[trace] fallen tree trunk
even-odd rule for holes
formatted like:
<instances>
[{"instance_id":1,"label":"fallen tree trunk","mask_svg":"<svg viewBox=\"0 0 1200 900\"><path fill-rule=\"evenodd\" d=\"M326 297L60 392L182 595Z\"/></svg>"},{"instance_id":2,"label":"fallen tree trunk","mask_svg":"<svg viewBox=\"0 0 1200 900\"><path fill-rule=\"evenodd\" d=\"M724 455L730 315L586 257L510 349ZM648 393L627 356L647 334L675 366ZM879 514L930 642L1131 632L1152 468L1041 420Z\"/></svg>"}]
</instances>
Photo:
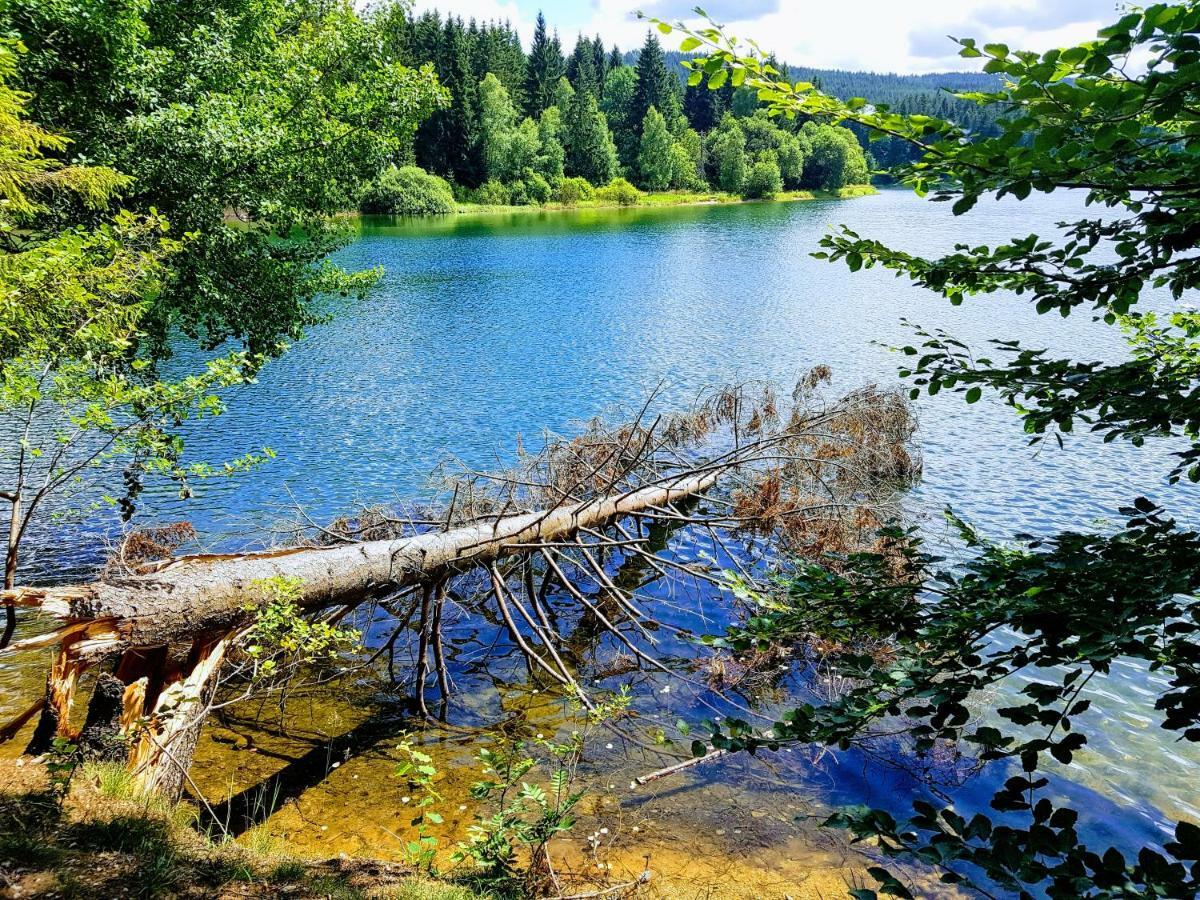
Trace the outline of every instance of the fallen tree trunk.
<instances>
[{"instance_id":1,"label":"fallen tree trunk","mask_svg":"<svg viewBox=\"0 0 1200 900\"><path fill-rule=\"evenodd\" d=\"M73 658L83 660L109 656L122 651L193 640L197 635L226 633L252 619L254 605L266 599L255 592L255 584L280 577L299 580L295 604L305 610L352 604L407 586L435 582L481 564L646 510L666 505L707 490L717 481L719 469L704 474L674 479L621 494L604 496L548 510L501 517L489 522L403 538L324 547L307 547L257 553L181 557L150 573L84 585L36 589L18 588L0 593L2 602L37 607L69 622L64 634L80 622L92 624L89 635L71 642Z\"/></svg>"},{"instance_id":2,"label":"fallen tree trunk","mask_svg":"<svg viewBox=\"0 0 1200 900\"><path fill-rule=\"evenodd\" d=\"M235 634L245 629L271 594L256 585L283 576L298 585L292 602L305 611L349 606L417 584L428 590L456 574L642 512L665 506L710 489L723 470L718 468L701 474L691 473L627 492L600 496L546 510L499 517L487 522L396 539L255 553L182 557L165 563L150 572L80 586L9 590L0 595L7 604L39 607L67 622L60 630L9 646L0 655L61 642L48 679L42 715L26 752L37 755L48 751L57 737L79 742L83 753L102 753L115 740L131 740L128 765L144 787L176 800L181 794L221 662ZM127 687L119 722L108 735L94 728L77 735L69 720L80 673L101 660L119 655L117 676ZM5 739L16 734L16 727L6 727ZM425 707L422 686L417 695L420 706ZM144 718L136 733L130 724Z\"/></svg>"},{"instance_id":3,"label":"fallen tree trunk","mask_svg":"<svg viewBox=\"0 0 1200 900\"><path fill-rule=\"evenodd\" d=\"M286 579L288 605L330 624L365 601L419 593L389 644L419 614L414 686L415 707L424 716L428 676L436 674L444 712L450 687L441 632L442 609L449 595L460 608L495 609L496 626L525 657L532 675L570 691L591 708L547 591L557 590L637 661L667 671L639 642L655 645L652 616L637 596L640 580L609 576L607 559L633 559L653 577L687 577L710 586L721 582L701 567L664 555L663 535L689 524L703 530L720 553L736 561L737 554L718 533L821 538L815 546L851 548L856 535L880 522L870 507L893 492L889 484L919 469L905 448L914 426L906 403L900 396L865 388L829 405L811 392L828 375L815 371L797 386L790 416L780 417L770 390L753 401L742 387L715 392L689 413L642 425L641 419L613 429L594 422L575 439L552 441L534 458L519 451L516 471L456 481L445 518L422 522L429 532L380 513L309 528L336 542L253 553L192 555L156 562L84 585L0 590L1 604L36 608L62 621L59 628L0 649L0 657L57 644L44 698L0 730L1 742L41 711L28 753L45 753L59 737L77 743L83 753L110 756L118 745L128 748L128 764L143 785L175 799L182 791L198 736L216 696L223 663L253 668L247 683L256 684L259 646L239 655L238 644L255 630ZM111 674L103 674L83 731L74 728L71 715L81 673L114 658ZM698 450L719 427L728 430L732 445L707 458ZM697 512L700 497L709 497L717 511ZM453 580L475 598L467 603L452 589Z\"/></svg>"}]
</instances>

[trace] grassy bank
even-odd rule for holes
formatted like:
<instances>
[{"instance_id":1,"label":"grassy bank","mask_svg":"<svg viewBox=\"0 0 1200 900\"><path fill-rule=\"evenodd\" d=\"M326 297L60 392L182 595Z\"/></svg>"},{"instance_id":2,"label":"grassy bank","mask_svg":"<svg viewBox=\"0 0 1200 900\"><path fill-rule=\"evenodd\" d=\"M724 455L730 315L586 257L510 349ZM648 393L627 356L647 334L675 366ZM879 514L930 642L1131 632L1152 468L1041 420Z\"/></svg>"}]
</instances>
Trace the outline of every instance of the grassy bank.
<instances>
[{"instance_id":1,"label":"grassy bank","mask_svg":"<svg viewBox=\"0 0 1200 900\"><path fill-rule=\"evenodd\" d=\"M53 791L45 767L34 762L0 761L0 897L112 898L117 897L279 897L345 900L388 898L395 900L478 900L478 895L461 886L427 878L402 865L352 858L309 860L293 858L272 847L208 839L194 828L195 808L185 803L173 807L139 795L122 767L87 763L74 775L69 792L60 800Z\"/></svg>"},{"instance_id":2,"label":"grassy bank","mask_svg":"<svg viewBox=\"0 0 1200 900\"><path fill-rule=\"evenodd\" d=\"M635 205L641 208L701 205L847 199L875 194L878 190L870 185L855 185L833 191L785 191L768 200L744 200L739 195L716 191L696 192L656 192L642 193ZM619 208L619 203L594 199L568 205L551 201L543 205L496 205L465 203L457 204L459 214L508 214L525 212L564 211L603 208Z\"/></svg>"}]
</instances>

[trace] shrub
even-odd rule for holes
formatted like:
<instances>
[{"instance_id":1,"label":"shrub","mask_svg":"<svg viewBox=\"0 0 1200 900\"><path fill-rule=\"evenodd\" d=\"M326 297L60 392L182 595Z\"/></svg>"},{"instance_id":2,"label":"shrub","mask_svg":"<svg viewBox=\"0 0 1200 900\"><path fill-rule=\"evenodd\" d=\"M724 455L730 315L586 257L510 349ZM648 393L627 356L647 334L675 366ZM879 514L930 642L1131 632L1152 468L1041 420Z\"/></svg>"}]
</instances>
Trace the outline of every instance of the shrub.
<instances>
[{"instance_id":1,"label":"shrub","mask_svg":"<svg viewBox=\"0 0 1200 900\"><path fill-rule=\"evenodd\" d=\"M773 154L764 153L748 171L742 187L742 198L747 199L768 199L779 193L782 189L782 178L779 166Z\"/></svg>"},{"instance_id":2,"label":"shrub","mask_svg":"<svg viewBox=\"0 0 1200 900\"><path fill-rule=\"evenodd\" d=\"M364 196L360 205L363 212L399 215L428 215L453 213L457 208L451 187L444 179L430 174L415 166L405 166L400 168L392 167L384 171Z\"/></svg>"},{"instance_id":3,"label":"shrub","mask_svg":"<svg viewBox=\"0 0 1200 900\"><path fill-rule=\"evenodd\" d=\"M553 191L549 183L542 175L535 172L528 172L525 179L529 202L540 205L548 202L551 198Z\"/></svg>"},{"instance_id":4,"label":"shrub","mask_svg":"<svg viewBox=\"0 0 1200 900\"><path fill-rule=\"evenodd\" d=\"M513 180L508 186L509 198L510 205L518 206L529 205L533 202L530 196L529 189L527 182L521 179Z\"/></svg>"},{"instance_id":5,"label":"shrub","mask_svg":"<svg viewBox=\"0 0 1200 900\"><path fill-rule=\"evenodd\" d=\"M475 193L475 202L486 205L508 205L511 201L510 190L497 180L492 179L484 183Z\"/></svg>"},{"instance_id":6,"label":"shrub","mask_svg":"<svg viewBox=\"0 0 1200 900\"><path fill-rule=\"evenodd\" d=\"M565 205L573 205L579 202L592 200L595 195L595 189L586 179L579 177L570 177L562 179L556 193L556 199Z\"/></svg>"},{"instance_id":7,"label":"shrub","mask_svg":"<svg viewBox=\"0 0 1200 900\"><path fill-rule=\"evenodd\" d=\"M595 195L596 199L608 203L615 203L621 206L628 206L638 204L641 194L630 182L623 178L619 177L613 179L609 184L596 190Z\"/></svg>"}]
</instances>

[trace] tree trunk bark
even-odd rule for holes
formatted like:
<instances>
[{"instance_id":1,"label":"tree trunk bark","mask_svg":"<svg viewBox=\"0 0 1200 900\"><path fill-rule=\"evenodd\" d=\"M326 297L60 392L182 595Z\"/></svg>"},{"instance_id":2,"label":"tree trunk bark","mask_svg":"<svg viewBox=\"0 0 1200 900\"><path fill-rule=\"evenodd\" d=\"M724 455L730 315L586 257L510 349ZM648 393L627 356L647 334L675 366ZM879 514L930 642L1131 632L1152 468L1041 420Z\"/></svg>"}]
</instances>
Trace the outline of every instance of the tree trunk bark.
<instances>
[{"instance_id":1,"label":"tree trunk bark","mask_svg":"<svg viewBox=\"0 0 1200 900\"><path fill-rule=\"evenodd\" d=\"M73 654L80 659L96 659L129 649L159 646L192 639L198 635L226 633L252 619L254 604L266 601L266 591L255 591L255 583L278 577L299 579L297 606L307 609L354 604L404 586L431 582L586 528L596 528L614 519L700 493L716 482L719 472L713 471L679 478L626 493L600 497L554 509L501 517L493 521L394 540L373 541L322 548L299 548L257 553L182 557L145 574L84 585L42 589L18 588L4 591L0 599L9 604L35 606L69 621L96 623L87 638L74 643Z\"/></svg>"}]
</instances>

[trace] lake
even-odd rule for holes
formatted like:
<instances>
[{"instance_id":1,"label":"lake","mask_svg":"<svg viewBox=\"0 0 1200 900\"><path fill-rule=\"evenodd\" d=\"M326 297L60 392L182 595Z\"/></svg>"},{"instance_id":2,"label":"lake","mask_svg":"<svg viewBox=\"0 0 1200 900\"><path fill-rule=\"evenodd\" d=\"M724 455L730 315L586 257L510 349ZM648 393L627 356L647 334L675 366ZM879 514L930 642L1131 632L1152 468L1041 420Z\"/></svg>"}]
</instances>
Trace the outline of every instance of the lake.
<instances>
[{"instance_id":1,"label":"lake","mask_svg":"<svg viewBox=\"0 0 1200 900\"><path fill-rule=\"evenodd\" d=\"M519 439L535 445L544 429L567 434L581 420L637 407L650 391L662 387L661 405L686 404L704 387L740 379L768 379L786 387L817 363L831 366L839 392L869 383L896 384L899 357L887 347L914 340L902 320L945 329L971 345L1009 337L1090 359L1118 353L1119 338L1087 317L1038 316L1017 297L979 297L957 308L882 271L855 272L810 258L821 235L837 223L904 249L926 253L1042 232L1081 211L1079 199L1067 196L981 204L968 216L952 220L947 206L890 190L853 200L511 214L408 221L364 219L339 261L352 268L383 266L383 280L365 301L334 303L329 321L264 371L258 383L233 393L227 415L187 436L193 454L215 463L269 445L278 458L243 477L206 484L198 497L183 504L162 488L148 491L139 521L189 519L207 548L251 546L301 508L313 521L329 520L362 504L419 500L440 465L492 466L509 458ZM600 752L589 782L600 791L589 820L627 827L612 856L630 868L648 847L663 868L683 872L706 857L714 879L776 878L785 893L818 869L836 882L856 865L844 847L812 826L822 811L841 802L882 802L901 811L926 789L916 780L860 757L744 762L688 778L651 796L621 794L630 775L654 767L639 750ZM989 397L972 406L943 394L917 401L924 480L908 497L908 511L936 545L946 536L941 513L948 505L990 537L1092 527L1140 493L1164 501L1184 524L1197 523L1200 500L1196 487L1165 488L1171 448L1160 443L1138 450L1071 434L1065 447L1029 448L1016 415ZM1086 826L1094 836L1128 847L1159 839L1169 817L1200 818L1191 772L1200 761L1197 750L1169 742L1150 706L1146 672L1130 665L1104 686L1103 737L1060 774L1054 790L1093 811ZM320 785L298 794L261 828L311 852L399 853L396 814L390 740L380 738ZM301 726L292 710L282 729L230 713L200 749L196 777L212 796L240 789L358 723L380 702L378 685L360 677L335 703L325 694L313 701ZM40 530L26 578L52 578L95 564L105 548L95 523L83 530ZM570 712L507 681L499 685L464 655L456 673L482 710L500 708L558 728ZM638 712L669 724L699 708L649 682L640 686ZM427 737L465 772L470 743L449 735ZM960 794L964 807L986 802L993 780L972 780ZM463 622L460 649L480 637ZM0 669L0 687L12 687L18 673Z\"/></svg>"}]
</instances>

